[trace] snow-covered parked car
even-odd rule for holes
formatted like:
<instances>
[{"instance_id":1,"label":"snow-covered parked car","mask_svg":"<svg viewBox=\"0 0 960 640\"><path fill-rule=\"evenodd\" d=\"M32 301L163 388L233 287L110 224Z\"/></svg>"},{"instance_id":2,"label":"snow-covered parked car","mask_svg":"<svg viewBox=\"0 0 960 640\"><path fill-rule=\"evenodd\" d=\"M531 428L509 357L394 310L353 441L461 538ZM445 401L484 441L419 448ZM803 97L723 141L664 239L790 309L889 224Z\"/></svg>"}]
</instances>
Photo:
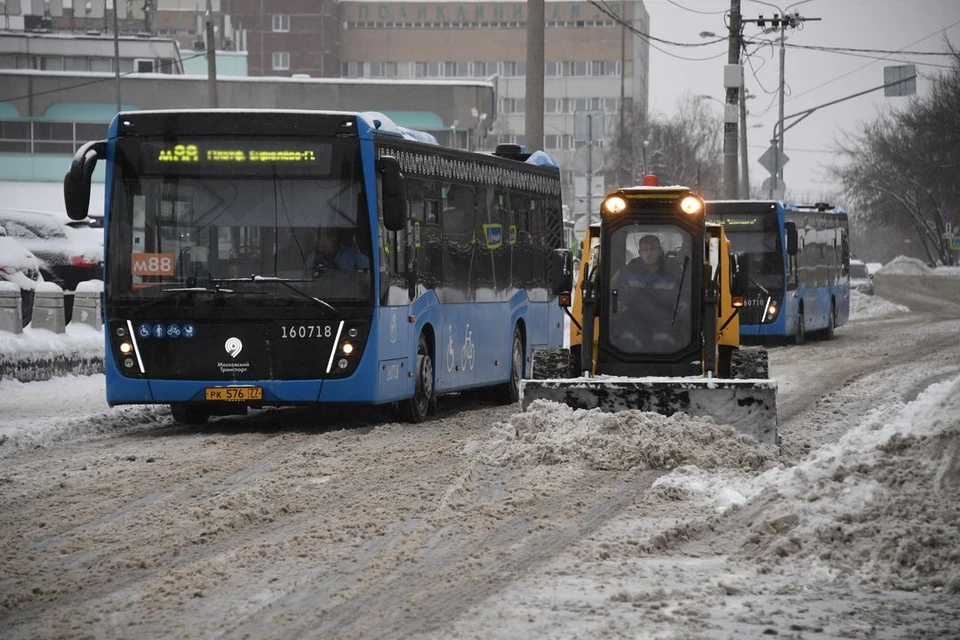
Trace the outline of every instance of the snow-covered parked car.
<instances>
[{"instance_id":1,"label":"snow-covered parked car","mask_svg":"<svg viewBox=\"0 0 960 640\"><path fill-rule=\"evenodd\" d=\"M92 227L88 220L76 222L70 221L65 214L60 214L36 211L25 211L0 208L0 225L5 228L7 237L13 238L40 260L40 270L45 280L55 282L65 291L74 291L79 282L103 278L103 230Z\"/></svg>"},{"instance_id":2,"label":"snow-covered parked car","mask_svg":"<svg viewBox=\"0 0 960 640\"><path fill-rule=\"evenodd\" d=\"M872 274L870 273L866 264L860 260L852 259L850 262L850 289L869 295L873 295L874 291L873 278Z\"/></svg>"},{"instance_id":3,"label":"snow-covered parked car","mask_svg":"<svg viewBox=\"0 0 960 640\"><path fill-rule=\"evenodd\" d=\"M21 244L14 238L7 236L5 228L0 225L0 280L11 282L18 286L21 292L23 320L24 325L28 324L32 316L32 311L34 292L38 285L44 281L40 271L41 261L28 249Z\"/></svg>"}]
</instances>

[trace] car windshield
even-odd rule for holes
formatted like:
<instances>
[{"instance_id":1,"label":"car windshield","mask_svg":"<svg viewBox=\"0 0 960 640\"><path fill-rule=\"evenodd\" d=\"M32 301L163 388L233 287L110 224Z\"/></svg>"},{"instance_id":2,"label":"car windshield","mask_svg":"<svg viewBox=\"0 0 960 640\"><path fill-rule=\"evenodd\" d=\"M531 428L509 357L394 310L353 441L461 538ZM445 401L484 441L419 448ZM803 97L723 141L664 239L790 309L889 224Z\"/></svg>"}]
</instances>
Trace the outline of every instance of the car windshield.
<instances>
[{"instance_id":1,"label":"car windshield","mask_svg":"<svg viewBox=\"0 0 960 640\"><path fill-rule=\"evenodd\" d=\"M865 264L859 264L851 263L850 268L850 277L856 279L869 279L869 273L867 268Z\"/></svg>"}]
</instances>

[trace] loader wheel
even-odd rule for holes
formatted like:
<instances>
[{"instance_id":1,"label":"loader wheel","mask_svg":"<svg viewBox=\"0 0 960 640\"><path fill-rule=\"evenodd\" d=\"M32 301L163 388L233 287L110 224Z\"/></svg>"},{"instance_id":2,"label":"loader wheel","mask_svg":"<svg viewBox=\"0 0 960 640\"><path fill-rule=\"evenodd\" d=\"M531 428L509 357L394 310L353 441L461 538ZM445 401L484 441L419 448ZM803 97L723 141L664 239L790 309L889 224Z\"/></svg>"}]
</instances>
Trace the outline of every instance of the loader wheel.
<instances>
[{"instance_id":1,"label":"loader wheel","mask_svg":"<svg viewBox=\"0 0 960 640\"><path fill-rule=\"evenodd\" d=\"M769 361L767 349L760 347L741 347L731 352L731 377L735 379L769 379Z\"/></svg>"},{"instance_id":2,"label":"loader wheel","mask_svg":"<svg viewBox=\"0 0 960 640\"><path fill-rule=\"evenodd\" d=\"M400 417L408 422L417 423L423 422L435 404L434 375L433 364L425 336L421 335L418 347L417 362L415 372L415 389L413 397L400 402L398 406Z\"/></svg>"},{"instance_id":3,"label":"loader wheel","mask_svg":"<svg viewBox=\"0 0 960 640\"><path fill-rule=\"evenodd\" d=\"M532 369L530 377L534 379L547 379L568 378L572 376L571 357L570 351L565 348L535 348L532 355Z\"/></svg>"},{"instance_id":4,"label":"loader wheel","mask_svg":"<svg viewBox=\"0 0 960 640\"><path fill-rule=\"evenodd\" d=\"M510 374L509 381L505 384L497 388L497 398L501 404L512 404L518 402L520 397L520 381L523 375L524 351L522 334L519 325L514 330L513 339L511 344L510 369Z\"/></svg>"}]
</instances>

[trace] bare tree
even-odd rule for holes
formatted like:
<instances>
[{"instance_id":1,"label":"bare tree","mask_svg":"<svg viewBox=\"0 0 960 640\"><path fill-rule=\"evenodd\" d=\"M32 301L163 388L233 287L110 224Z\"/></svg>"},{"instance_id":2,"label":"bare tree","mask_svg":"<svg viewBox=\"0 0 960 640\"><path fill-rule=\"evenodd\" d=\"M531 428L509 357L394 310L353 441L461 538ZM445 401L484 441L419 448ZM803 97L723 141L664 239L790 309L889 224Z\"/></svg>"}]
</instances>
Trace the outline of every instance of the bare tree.
<instances>
[{"instance_id":1,"label":"bare tree","mask_svg":"<svg viewBox=\"0 0 960 640\"><path fill-rule=\"evenodd\" d=\"M638 109L624 117L625 127L619 136L625 136L623 142L618 138L612 146L616 155L612 174L607 178L615 180L620 172L631 177L630 184L639 184L644 172L657 174L661 185L681 185L689 187L705 198L718 198L722 196L722 138L723 126L721 118L713 114L703 102L687 94L678 101L676 110L670 115L654 115L644 124Z\"/></svg>"},{"instance_id":2,"label":"bare tree","mask_svg":"<svg viewBox=\"0 0 960 640\"><path fill-rule=\"evenodd\" d=\"M950 71L933 78L933 87L929 97L913 99L904 109L879 116L858 133L850 135L839 147L849 163L834 169L854 205L853 221L860 229L875 228L908 232L918 239L920 247L929 263L953 264L953 255L945 235L945 222L948 216L960 210L960 100L960 54L951 48L953 63Z\"/></svg>"}]
</instances>

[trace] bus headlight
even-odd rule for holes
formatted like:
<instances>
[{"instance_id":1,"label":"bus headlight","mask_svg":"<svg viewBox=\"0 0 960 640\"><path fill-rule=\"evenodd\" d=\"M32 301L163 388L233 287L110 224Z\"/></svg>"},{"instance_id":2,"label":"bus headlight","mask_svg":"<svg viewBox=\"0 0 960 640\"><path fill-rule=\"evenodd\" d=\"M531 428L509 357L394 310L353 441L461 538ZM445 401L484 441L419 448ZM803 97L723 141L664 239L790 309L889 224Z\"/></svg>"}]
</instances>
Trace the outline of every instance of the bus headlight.
<instances>
[{"instance_id":1,"label":"bus headlight","mask_svg":"<svg viewBox=\"0 0 960 640\"><path fill-rule=\"evenodd\" d=\"M124 355L128 355L133 351L133 347L132 343L128 342L124 342L119 345L120 352Z\"/></svg>"},{"instance_id":2,"label":"bus headlight","mask_svg":"<svg viewBox=\"0 0 960 640\"><path fill-rule=\"evenodd\" d=\"M618 196L614 196L605 200L603 204L603 209L610 214L618 214L622 212L626 209L626 203L624 199Z\"/></svg>"},{"instance_id":3,"label":"bus headlight","mask_svg":"<svg viewBox=\"0 0 960 640\"><path fill-rule=\"evenodd\" d=\"M354 350L354 346L349 342L345 342L342 346L342 352L346 355L351 355Z\"/></svg>"},{"instance_id":4,"label":"bus headlight","mask_svg":"<svg viewBox=\"0 0 960 640\"><path fill-rule=\"evenodd\" d=\"M697 197L688 195L683 198L680 203L680 208L685 214L692 215L702 213L703 209L703 202Z\"/></svg>"}]
</instances>

